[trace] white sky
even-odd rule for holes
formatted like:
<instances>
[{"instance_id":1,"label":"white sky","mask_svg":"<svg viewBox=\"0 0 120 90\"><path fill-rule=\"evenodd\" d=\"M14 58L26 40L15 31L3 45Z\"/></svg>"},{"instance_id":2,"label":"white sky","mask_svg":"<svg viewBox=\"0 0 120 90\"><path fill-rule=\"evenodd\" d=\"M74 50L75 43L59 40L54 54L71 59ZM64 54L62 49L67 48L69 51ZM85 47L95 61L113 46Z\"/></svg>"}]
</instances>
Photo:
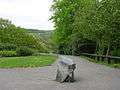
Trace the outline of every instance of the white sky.
<instances>
[{"instance_id":1,"label":"white sky","mask_svg":"<svg viewBox=\"0 0 120 90\"><path fill-rule=\"evenodd\" d=\"M18 26L20 26L26 28L34 29L47 30L52 30L53 28L53 24L50 20L49 22L50 15L51 17L51 12L49 10L51 6L52 2L52 0L0 0L0 17L2 18L9 19L13 23Z\"/></svg>"}]
</instances>

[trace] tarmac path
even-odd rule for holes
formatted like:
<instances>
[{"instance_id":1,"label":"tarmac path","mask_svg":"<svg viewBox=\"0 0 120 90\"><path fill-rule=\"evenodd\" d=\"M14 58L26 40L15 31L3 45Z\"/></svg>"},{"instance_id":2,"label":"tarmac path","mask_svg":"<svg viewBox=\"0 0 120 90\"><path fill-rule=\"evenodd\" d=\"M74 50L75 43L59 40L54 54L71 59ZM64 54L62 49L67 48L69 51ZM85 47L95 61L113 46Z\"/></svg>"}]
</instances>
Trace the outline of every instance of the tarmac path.
<instances>
[{"instance_id":1,"label":"tarmac path","mask_svg":"<svg viewBox=\"0 0 120 90\"><path fill-rule=\"evenodd\" d=\"M88 61L82 58L73 56L64 56L62 57L69 58L73 59L77 66L76 70L75 71L75 80L77 80L73 83L60 83L55 81L57 66L57 60L53 65L49 66L36 68L24 68L6 69L0 69L0 90L120 90L120 69L114 69L103 65L99 65ZM61 57L60 55L59 57Z\"/></svg>"}]
</instances>

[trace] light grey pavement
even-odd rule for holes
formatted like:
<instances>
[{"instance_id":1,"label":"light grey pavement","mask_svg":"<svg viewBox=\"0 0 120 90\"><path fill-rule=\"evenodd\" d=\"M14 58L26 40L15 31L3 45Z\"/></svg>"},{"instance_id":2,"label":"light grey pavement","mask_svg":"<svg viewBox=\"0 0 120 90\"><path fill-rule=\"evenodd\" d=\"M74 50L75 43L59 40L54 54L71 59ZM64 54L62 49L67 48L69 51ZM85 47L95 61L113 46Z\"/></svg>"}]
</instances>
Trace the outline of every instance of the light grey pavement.
<instances>
[{"instance_id":1,"label":"light grey pavement","mask_svg":"<svg viewBox=\"0 0 120 90\"><path fill-rule=\"evenodd\" d=\"M60 83L55 81L56 71L57 68L56 63L58 62L56 62L51 66L42 67L38 68L29 68L23 69L25 68L9 69L0 69L0 90L120 90L120 70L118 69L114 69L101 65L96 64L83 59L78 57L70 56L63 56L65 57L73 59L74 61L77 65L77 67L75 71L75 76L76 82L72 83Z\"/></svg>"}]
</instances>

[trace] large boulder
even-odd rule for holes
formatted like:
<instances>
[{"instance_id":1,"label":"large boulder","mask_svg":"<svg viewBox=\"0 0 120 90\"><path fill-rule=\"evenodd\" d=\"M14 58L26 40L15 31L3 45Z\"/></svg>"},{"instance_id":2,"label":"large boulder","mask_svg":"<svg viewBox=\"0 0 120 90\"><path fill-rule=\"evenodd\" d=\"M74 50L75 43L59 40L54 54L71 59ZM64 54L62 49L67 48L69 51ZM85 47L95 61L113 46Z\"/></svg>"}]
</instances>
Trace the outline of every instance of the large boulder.
<instances>
[{"instance_id":1,"label":"large boulder","mask_svg":"<svg viewBox=\"0 0 120 90\"><path fill-rule=\"evenodd\" d=\"M76 67L76 65L73 61L73 60L68 58L62 57L61 60L58 61L58 66L57 70L56 81L61 82L73 82L74 80L74 71Z\"/></svg>"}]
</instances>

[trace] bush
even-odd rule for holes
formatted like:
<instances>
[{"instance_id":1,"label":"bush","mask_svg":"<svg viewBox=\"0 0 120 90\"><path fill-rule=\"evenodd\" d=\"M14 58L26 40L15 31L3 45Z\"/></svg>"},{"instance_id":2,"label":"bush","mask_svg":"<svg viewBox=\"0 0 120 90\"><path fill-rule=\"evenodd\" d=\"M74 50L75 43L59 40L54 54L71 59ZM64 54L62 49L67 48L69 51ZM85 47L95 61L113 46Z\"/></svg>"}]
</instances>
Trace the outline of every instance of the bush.
<instances>
[{"instance_id":1,"label":"bush","mask_svg":"<svg viewBox=\"0 0 120 90\"><path fill-rule=\"evenodd\" d=\"M0 56L3 57L12 57L17 56L16 51L0 51Z\"/></svg>"},{"instance_id":2,"label":"bush","mask_svg":"<svg viewBox=\"0 0 120 90\"><path fill-rule=\"evenodd\" d=\"M116 49L112 51L112 55L115 56L120 56L120 49Z\"/></svg>"},{"instance_id":3,"label":"bush","mask_svg":"<svg viewBox=\"0 0 120 90\"><path fill-rule=\"evenodd\" d=\"M0 50L2 51L6 50L7 51L16 50L16 48L17 46L12 44L4 43L0 43Z\"/></svg>"},{"instance_id":4,"label":"bush","mask_svg":"<svg viewBox=\"0 0 120 90\"><path fill-rule=\"evenodd\" d=\"M18 47L16 51L18 56L30 56L34 54L33 50L27 47Z\"/></svg>"},{"instance_id":5,"label":"bush","mask_svg":"<svg viewBox=\"0 0 120 90\"><path fill-rule=\"evenodd\" d=\"M120 68L120 64L113 64L113 67L116 68Z\"/></svg>"}]
</instances>

